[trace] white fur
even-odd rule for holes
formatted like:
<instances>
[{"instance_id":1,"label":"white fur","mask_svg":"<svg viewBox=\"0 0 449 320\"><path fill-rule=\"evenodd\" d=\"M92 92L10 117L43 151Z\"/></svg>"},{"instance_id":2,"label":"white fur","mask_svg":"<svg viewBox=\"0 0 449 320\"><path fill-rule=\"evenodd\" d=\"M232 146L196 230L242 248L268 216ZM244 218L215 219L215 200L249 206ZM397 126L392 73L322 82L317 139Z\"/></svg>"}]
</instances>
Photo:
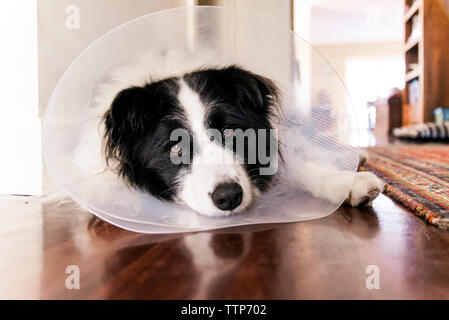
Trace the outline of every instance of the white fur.
<instances>
[{"instance_id":1,"label":"white fur","mask_svg":"<svg viewBox=\"0 0 449 320\"><path fill-rule=\"evenodd\" d=\"M355 173L351 172L342 171L332 167L326 166L311 161L307 161L297 166L295 176L307 189L314 197L321 198L333 203L340 201L346 196L347 191L351 186L355 177Z\"/></svg>"},{"instance_id":2,"label":"white fur","mask_svg":"<svg viewBox=\"0 0 449 320\"><path fill-rule=\"evenodd\" d=\"M255 193L255 189L250 182L249 178L244 168L234 160L234 153L227 149L210 140L210 136L204 123L206 108L202 103L198 94L192 90L182 81L178 99L184 110L192 130L199 153L194 155L189 174L180 173L181 189L178 197L181 201L194 210L199 213L210 216L224 216L241 212L245 210L251 203ZM243 192L243 196L241 204L233 210L224 211L217 208L212 202L211 195L217 185L227 182L237 182L242 188Z\"/></svg>"},{"instance_id":3,"label":"white fur","mask_svg":"<svg viewBox=\"0 0 449 320\"><path fill-rule=\"evenodd\" d=\"M178 77L193 70L206 66L214 66L223 67L232 63L229 59L212 50L202 49L193 53L186 50L172 51L165 53L149 52L140 56L133 62L118 67L111 71L105 78L103 82L98 85L92 99L92 105L89 114L95 117L103 115L109 107L117 94L122 90L134 86L141 86L156 81L172 77Z\"/></svg>"},{"instance_id":4,"label":"white fur","mask_svg":"<svg viewBox=\"0 0 449 320\"><path fill-rule=\"evenodd\" d=\"M346 201L353 207L357 206L363 203L367 206L371 206L374 199L383 191L385 184L371 172L358 172L356 175L351 187L351 191ZM368 201L365 200L368 199Z\"/></svg>"},{"instance_id":5,"label":"white fur","mask_svg":"<svg viewBox=\"0 0 449 320\"><path fill-rule=\"evenodd\" d=\"M324 199L332 203L335 203L343 198L349 187L351 189L348 195L345 201L354 207L363 203L369 207L374 199L384 190L384 183L371 172L357 172L357 173L342 171L335 168L324 166L308 161L301 166L298 173L301 182L315 197Z\"/></svg>"},{"instance_id":6,"label":"white fur","mask_svg":"<svg viewBox=\"0 0 449 320\"><path fill-rule=\"evenodd\" d=\"M354 207L363 204L367 206L372 205L372 201L383 191L385 184L371 172L353 172L343 171L329 164L324 165L313 161L302 160L298 163L296 156L289 153L285 155L286 161L287 173L292 176L294 181L299 181L303 187L315 197L333 203L337 203L346 197L345 202ZM366 151L361 150L359 157L359 162L366 162L368 158ZM309 145L307 149L309 153L316 152L320 152L319 148L313 148ZM303 144L307 144L307 141L302 141ZM320 157L314 157L316 160Z\"/></svg>"}]
</instances>

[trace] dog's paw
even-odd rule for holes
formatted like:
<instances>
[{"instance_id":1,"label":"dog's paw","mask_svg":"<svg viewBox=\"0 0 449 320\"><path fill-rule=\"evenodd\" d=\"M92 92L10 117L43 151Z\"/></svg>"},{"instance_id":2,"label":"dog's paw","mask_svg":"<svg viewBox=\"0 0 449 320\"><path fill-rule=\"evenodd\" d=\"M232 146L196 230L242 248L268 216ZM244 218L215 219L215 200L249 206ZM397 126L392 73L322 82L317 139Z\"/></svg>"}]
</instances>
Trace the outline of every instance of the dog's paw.
<instances>
[{"instance_id":1,"label":"dog's paw","mask_svg":"<svg viewBox=\"0 0 449 320\"><path fill-rule=\"evenodd\" d=\"M345 202L348 203L353 207L361 205L370 206L372 205L372 201L383 191L385 184L371 172L358 172L356 175L349 194Z\"/></svg>"}]
</instances>

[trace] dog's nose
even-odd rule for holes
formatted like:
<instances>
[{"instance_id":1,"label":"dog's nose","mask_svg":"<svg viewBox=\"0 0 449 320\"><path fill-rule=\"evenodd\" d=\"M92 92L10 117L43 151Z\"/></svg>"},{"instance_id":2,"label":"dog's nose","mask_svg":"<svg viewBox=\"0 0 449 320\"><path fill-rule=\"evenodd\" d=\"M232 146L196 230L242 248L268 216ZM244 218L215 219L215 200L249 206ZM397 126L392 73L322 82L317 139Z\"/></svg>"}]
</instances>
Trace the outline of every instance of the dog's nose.
<instances>
[{"instance_id":1,"label":"dog's nose","mask_svg":"<svg viewBox=\"0 0 449 320\"><path fill-rule=\"evenodd\" d=\"M227 183L225 184L221 184L217 186L211 195L212 200L216 207L222 210L233 210L241 204L243 196L243 191L240 185L236 183Z\"/></svg>"}]
</instances>

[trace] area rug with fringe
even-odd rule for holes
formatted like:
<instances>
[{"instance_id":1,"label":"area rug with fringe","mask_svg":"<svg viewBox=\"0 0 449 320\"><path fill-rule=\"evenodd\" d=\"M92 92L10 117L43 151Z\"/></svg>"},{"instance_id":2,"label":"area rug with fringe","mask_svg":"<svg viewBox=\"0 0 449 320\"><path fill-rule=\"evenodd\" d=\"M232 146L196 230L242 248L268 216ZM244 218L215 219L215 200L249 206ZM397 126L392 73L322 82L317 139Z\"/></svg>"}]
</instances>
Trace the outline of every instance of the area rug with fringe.
<instances>
[{"instance_id":1,"label":"area rug with fringe","mask_svg":"<svg viewBox=\"0 0 449 320\"><path fill-rule=\"evenodd\" d=\"M440 144L434 145L392 145L381 147L376 147L368 148L369 160L364 166L383 180L386 184L385 192L388 196L401 203L406 207L428 223L432 224L443 229L449 229L449 146Z\"/></svg>"}]
</instances>

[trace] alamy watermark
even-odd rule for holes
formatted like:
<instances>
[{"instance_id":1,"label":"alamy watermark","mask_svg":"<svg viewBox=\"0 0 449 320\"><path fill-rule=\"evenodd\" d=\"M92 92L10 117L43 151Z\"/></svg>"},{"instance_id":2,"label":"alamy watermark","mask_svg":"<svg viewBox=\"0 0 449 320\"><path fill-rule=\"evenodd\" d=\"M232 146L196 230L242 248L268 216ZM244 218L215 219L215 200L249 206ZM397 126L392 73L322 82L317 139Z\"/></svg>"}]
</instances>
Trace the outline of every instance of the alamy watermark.
<instances>
[{"instance_id":1,"label":"alamy watermark","mask_svg":"<svg viewBox=\"0 0 449 320\"><path fill-rule=\"evenodd\" d=\"M272 175L276 173L278 169L278 131L275 129L249 129L245 130L239 129L234 129L229 137L223 137L222 132L216 129L207 129L206 134L201 137L202 142L192 138L189 132L186 129L180 128L172 131L170 137L170 141L177 142L179 152L172 152L170 155L171 162L176 165L185 164L190 164L192 157L191 151L195 156L195 162L203 164L259 164L259 175ZM220 146L232 152L220 152L215 148L207 147L211 142L216 146Z\"/></svg>"},{"instance_id":2,"label":"alamy watermark","mask_svg":"<svg viewBox=\"0 0 449 320\"><path fill-rule=\"evenodd\" d=\"M80 10L78 6L72 4L72 5L67 6L65 10L66 17L65 24L66 28L70 30L79 30L81 26L80 14Z\"/></svg>"},{"instance_id":3,"label":"alamy watermark","mask_svg":"<svg viewBox=\"0 0 449 320\"><path fill-rule=\"evenodd\" d=\"M368 290L371 290L376 289L376 290L380 289L380 270L378 266L376 265L370 265L366 267L365 272L365 273L370 275L366 278L365 285Z\"/></svg>"},{"instance_id":4,"label":"alamy watermark","mask_svg":"<svg viewBox=\"0 0 449 320\"><path fill-rule=\"evenodd\" d=\"M65 273L69 275L66 279L65 284L66 288L69 290L79 290L80 288L80 270L78 266L76 265L70 265L66 267L65 272Z\"/></svg>"}]
</instances>

